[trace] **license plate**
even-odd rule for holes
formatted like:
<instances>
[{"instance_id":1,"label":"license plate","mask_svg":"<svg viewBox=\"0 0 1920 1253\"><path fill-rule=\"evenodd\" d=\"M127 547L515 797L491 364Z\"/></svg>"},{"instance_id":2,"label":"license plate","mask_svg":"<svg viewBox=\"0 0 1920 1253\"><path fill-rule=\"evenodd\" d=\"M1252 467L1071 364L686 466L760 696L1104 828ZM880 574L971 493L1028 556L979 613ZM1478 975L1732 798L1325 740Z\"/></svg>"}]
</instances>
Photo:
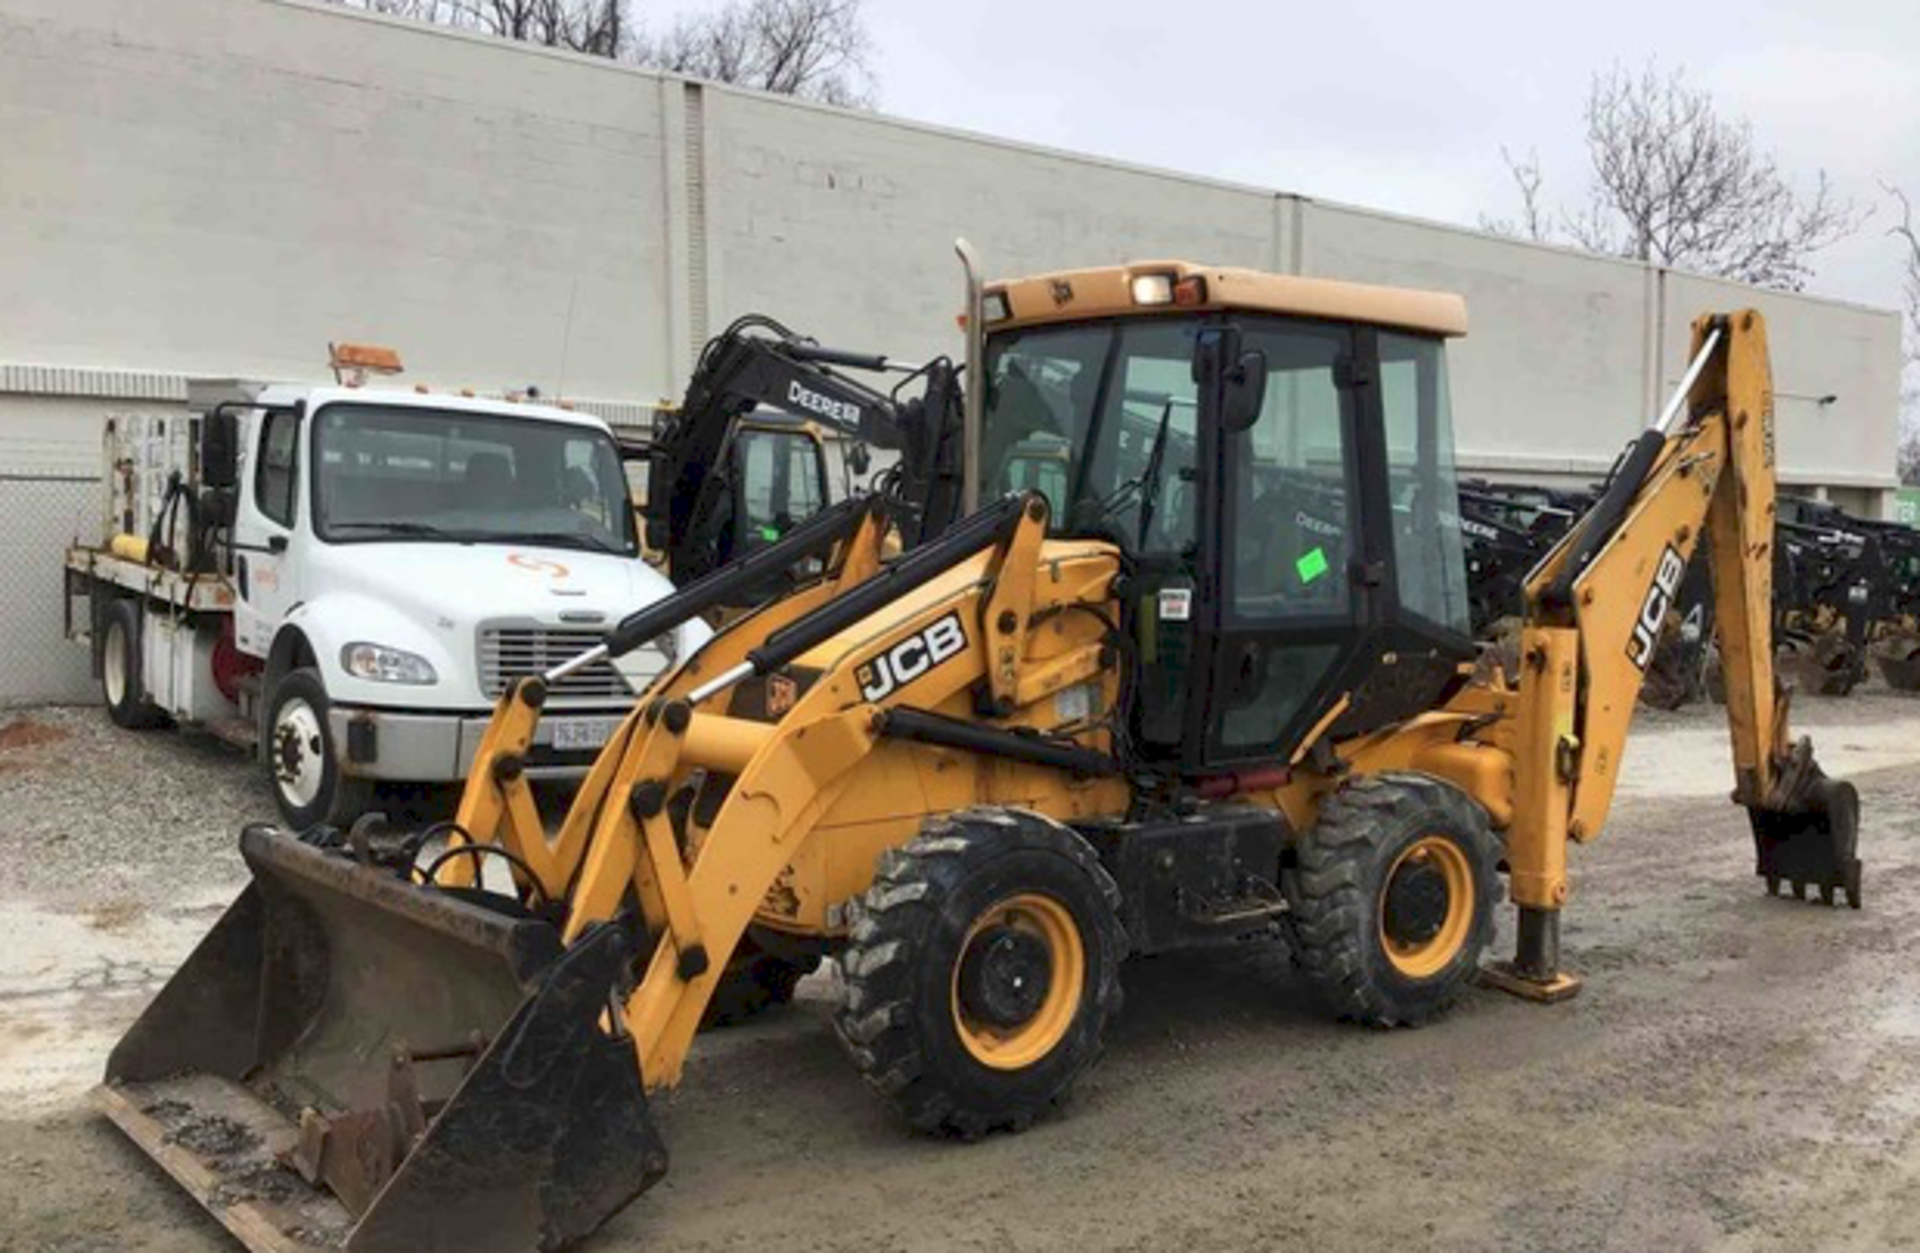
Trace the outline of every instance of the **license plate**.
<instances>
[{"instance_id":1,"label":"license plate","mask_svg":"<svg viewBox=\"0 0 1920 1253\"><path fill-rule=\"evenodd\" d=\"M618 718L562 718L546 720L551 734L550 741L552 748L558 751L596 750L602 747L619 724Z\"/></svg>"}]
</instances>

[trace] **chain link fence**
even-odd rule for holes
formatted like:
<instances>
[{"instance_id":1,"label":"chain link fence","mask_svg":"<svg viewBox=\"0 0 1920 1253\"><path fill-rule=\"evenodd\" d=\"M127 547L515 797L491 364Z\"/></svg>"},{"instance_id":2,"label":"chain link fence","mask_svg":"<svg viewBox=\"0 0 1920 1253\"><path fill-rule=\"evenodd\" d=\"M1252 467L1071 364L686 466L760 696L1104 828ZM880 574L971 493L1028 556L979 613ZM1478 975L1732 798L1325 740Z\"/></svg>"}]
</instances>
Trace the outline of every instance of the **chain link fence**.
<instances>
[{"instance_id":1,"label":"chain link fence","mask_svg":"<svg viewBox=\"0 0 1920 1253\"><path fill-rule=\"evenodd\" d=\"M96 538L100 525L100 481L96 476L0 473L0 705L98 700L85 648L64 638L64 568L65 550L79 537Z\"/></svg>"}]
</instances>

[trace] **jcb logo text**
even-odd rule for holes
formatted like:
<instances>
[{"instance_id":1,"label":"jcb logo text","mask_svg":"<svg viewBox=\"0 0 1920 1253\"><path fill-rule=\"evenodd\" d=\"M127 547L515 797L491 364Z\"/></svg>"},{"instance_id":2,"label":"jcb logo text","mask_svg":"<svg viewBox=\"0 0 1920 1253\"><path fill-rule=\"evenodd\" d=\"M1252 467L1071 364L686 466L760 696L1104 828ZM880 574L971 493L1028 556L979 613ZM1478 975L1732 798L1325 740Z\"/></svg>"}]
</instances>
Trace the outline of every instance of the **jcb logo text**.
<instances>
[{"instance_id":1,"label":"jcb logo text","mask_svg":"<svg viewBox=\"0 0 1920 1253\"><path fill-rule=\"evenodd\" d=\"M1643 672L1651 659L1668 610L1677 594L1685 569L1685 562L1670 545L1663 552L1651 584L1646 593L1627 648L1628 659Z\"/></svg>"},{"instance_id":2,"label":"jcb logo text","mask_svg":"<svg viewBox=\"0 0 1920 1253\"><path fill-rule=\"evenodd\" d=\"M856 672L863 699L877 702L966 649L967 638L958 613L950 614L894 645L872 661L859 667Z\"/></svg>"}]
</instances>

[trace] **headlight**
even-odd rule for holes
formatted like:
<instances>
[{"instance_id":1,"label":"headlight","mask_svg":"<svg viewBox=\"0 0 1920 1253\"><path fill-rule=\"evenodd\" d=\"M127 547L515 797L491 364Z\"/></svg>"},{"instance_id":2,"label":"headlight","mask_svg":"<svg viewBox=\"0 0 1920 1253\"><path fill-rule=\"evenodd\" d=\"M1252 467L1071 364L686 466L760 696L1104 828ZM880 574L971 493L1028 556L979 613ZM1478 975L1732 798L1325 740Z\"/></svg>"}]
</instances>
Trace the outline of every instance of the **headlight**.
<instances>
[{"instance_id":1,"label":"headlight","mask_svg":"<svg viewBox=\"0 0 1920 1253\"><path fill-rule=\"evenodd\" d=\"M437 681L436 672L426 659L412 653L369 642L354 642L344 646L341 653L341 665L349 675L369 681L415 685L430 685Z\"/></svg>"},{"instance_id":2,"label":"headlight","mask_svg":"<svg viewBox=\"0 0 1920 1253\"><path fill-rule=\"evenodd\" d=\"M1174 278L1173 274L1157 273L1137 275L1131 279L1131 292L1135 304L1145 306L1167 305L1174 302Z\"/></svg>"}]
</instances>

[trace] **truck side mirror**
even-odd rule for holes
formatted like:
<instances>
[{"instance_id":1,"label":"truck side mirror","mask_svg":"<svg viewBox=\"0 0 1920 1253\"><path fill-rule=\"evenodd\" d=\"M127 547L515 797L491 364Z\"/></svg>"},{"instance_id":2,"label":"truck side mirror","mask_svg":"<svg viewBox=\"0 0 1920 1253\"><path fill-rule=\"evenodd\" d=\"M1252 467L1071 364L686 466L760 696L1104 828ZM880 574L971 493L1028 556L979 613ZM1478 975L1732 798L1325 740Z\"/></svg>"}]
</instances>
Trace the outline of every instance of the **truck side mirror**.
<instances>
[{"instance_id":1,"label":"truck side mirror","mask_svg":"<svg viewBox=\"0 0 1920 1253\"><path fill-rule=\"evenodd\" d=\"M1267 358L1262 350L1252 349L1241 353L1237 361L1226 373L1223 390L1222 421L1227 431L1236 433L1248 430L1257 422L1263 408L1268 372Z\"/></svg>"},{"instance_id":2,"label":"truck side mirror","mask_svg":"<svg viewBox=\"0 0 1920 1253\"><path fill-rule=\"evenodd\" d=\"M237 482L239 445L237 417L231 410L217 408L201 417L200 434L200 464L202 485L211 488L232 488Z\"/></svg>"}]
</instances>

